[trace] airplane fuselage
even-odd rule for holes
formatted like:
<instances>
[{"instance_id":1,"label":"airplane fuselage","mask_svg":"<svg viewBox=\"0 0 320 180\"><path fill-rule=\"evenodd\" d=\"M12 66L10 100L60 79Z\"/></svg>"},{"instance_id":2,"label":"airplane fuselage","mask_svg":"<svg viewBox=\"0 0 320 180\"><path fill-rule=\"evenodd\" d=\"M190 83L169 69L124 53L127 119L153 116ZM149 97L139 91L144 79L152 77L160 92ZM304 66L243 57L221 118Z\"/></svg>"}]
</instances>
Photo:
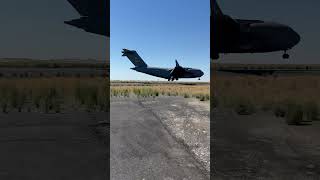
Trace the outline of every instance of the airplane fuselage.
<instances>
[{"instance_id":1,"label":"airplane fuselage","mask_svg":"<svg viewBox=\"0 0 320 180\"><path fill-rule=\"evenodd\" d=\"M238 25L234 25L231 29L224 29L226 28L230 28L230 26L225 26L225 28L217 29L216 40L216 46L218 53L258 53L278 51L285 51L290 49L296 45L300 41L300 37L293 29L288 26L280 24L273 22L267 22L255 20L245 20L237 19ZM223 35L228 32L229 36Z\"/></svg>"},{"instance_id":2,"label":"airplane fuselage","mask_svg":"<svg viewBox=\"0 0 320 180\"><path fill-rule=\"evenodd\" d=\"M223 14L221 10L216 1L217 0L211 0L211 9L212 13L211 18L211 58L215 59L219 59L219 54L226 53L265 53L277 51L284 51L283 58L288 60L289 56L286 51L292 48L299 43L300 39L299 34L295 32L292 28L286 25L281 24L274 22L270 22L258 20L235 19L227 15Z\"/></svg>"},{"instance_id":3,"label":"airplane fuselage","mask_svg":"<svg viewBox=\"0 0 320 180\"><path fill-rule=\"evenodd\" d=\"M163 78L166 79L170 79L172 75L171 76L172 69L167 68L149 67L133 67L135 68L130 68L138 72L144 73L150 75L157 77ZM185 72L177 77L180 78L200 78L204 74L201 70L192 68L184 68Z\"/></svg>"}]
</instances>

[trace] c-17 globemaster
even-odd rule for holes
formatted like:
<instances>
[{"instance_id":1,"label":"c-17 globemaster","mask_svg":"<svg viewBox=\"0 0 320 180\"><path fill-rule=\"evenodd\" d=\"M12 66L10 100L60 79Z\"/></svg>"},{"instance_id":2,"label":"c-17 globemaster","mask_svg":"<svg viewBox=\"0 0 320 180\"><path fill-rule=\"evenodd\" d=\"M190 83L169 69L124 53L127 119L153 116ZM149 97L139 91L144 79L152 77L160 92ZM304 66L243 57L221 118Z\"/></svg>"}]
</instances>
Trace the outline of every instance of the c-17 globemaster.
<instances>
[{"instance_id":1,"label":"c-17 globemaster","mask_svg":"<svg viewBox=\"0 0 320 180\"><path fill-rule=\"evenodd\" d=\"M223 14L216 1L217 0L211 0L211 59L218 59L220 53L262 53L278 51L284 51L283 58L288 60L289 56L286 52L293 47L298 44L300 40L300 36L293 29L286 25L281 24L274 22L269 22L257 20L234 19L227 15Z\"/></svg>"},{"instance_id":2,"label":"c-17 globemaster","mask_svg":"<svg viewBox=\"0 0 320 180\"><path fill-rule=\"evenodd\" d=\"M176 59L176 66L173 68L165 68L153 67L149 67L138 54L137 52L133 50L123 49L122 54L123 52L122 56L126 56L135 66L134 68L130 68L138 72L144 73L149 75L158 77L166 79L169 81L179 80L181 78L199 78L203 76L204 74L201 70L192 68L187 68L180 66Z\"/></svg>"}]
</instances>

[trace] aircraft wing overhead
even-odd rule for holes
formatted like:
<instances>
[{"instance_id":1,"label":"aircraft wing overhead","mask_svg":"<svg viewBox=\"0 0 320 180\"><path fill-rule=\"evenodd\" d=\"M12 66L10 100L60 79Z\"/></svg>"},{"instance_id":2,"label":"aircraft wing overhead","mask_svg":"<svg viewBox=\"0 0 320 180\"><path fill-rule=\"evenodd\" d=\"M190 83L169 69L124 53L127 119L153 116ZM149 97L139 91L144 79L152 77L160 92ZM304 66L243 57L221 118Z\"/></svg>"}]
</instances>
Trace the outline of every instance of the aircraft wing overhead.
<instances>
[{"instance_id":1,"label":"aircraft wing overhead","mask_svg":"<svg viewBox=\"0 0 320 180\"><path fill-rule=\"evenodd\" d=\"M186 72L184 68L179 65L177 61L176 62L176 67L170 70L170 75L173 77L180 77L181 76Z\"/></svg>"},{"instance_id":2,"label":"aircraft wing overhead","mask_svg":"<svg viewBox=\"0 0 320 180\"><path fill-rule=\"evenodd\" d=\"M68 0L68 1L77 11L81 16L89 16L89 0Z\"/></svg>"},{"instance_id":3,"label":"aircraft wing overhead","mask_svg":"<svg viewBox=\"0 0 320 180\"><path fill-rule=\"evenodd\" d=\"M109 0L68 0L68 1L77 11L81 16L94 16L98 15L103 16L107 16L108 13L109 15Z\"/></svg>"},{"instance_id":4,"label":"aircraft wing overhead","mask_svg":"<svg viewBox=\"0 0 320 180\"><path fill-rule=\"evenodd\" d=\"M106 36L110 36L109 24L110 22L110 0L67 0L76 10L80 15L80 19L77 19L69 21L65 21L65 23L85 30L85 31L89 32Z\"/></svg>"},{"instance_id":5,"label":"aircraft wing overhead","mask_svg":"<svg viewBox=\"0 0 320 180\"><path fill-rule=\"evenodd\" d=\"M237 19L235 20L241 24L247 24L258 23L262 23L265 21L257 20L249 20L241 19Z\"/></svg>"}]
</instances>

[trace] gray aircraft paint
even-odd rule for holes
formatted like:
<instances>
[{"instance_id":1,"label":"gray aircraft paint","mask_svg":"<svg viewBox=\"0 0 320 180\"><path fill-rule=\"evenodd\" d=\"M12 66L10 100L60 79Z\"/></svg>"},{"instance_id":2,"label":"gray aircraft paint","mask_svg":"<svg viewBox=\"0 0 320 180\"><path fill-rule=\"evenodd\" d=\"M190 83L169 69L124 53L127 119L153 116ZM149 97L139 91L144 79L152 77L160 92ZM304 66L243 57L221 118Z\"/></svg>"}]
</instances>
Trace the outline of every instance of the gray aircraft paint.
<instances>
[{"instance_id":1,"label":"gray aircraft paint","mask_svg":"<svg viewBox=\"0 0 320 180\"><path fill-rule=\"evenodd\" d=\"M213 27L212 33L213 33L211 41L212 42L211 49L211 57L214 59L218 59L220 53L262 53L278 51L286 51L292 48L300 42L300 36L293 29L288 26L274 22L270 22L257 20L253 20L235 19L223 13L217 3L216 0L212 0L211 6L212 4L211 10L214 11L211 23ZM283 58L289 58L289 55L285 53Z\"/></svg>"},{"instance_id":2,"label":"gray aircraft paint","mask_svg":"<svg viewBox=\"0 0 320 180\"><path fill-rule=\"evenodd\" d=\"M170 73L172 70L173 69L165 68L149 67L133 67L135 68L131 68L131 69L136 71L139 72L154 76L163 78L168 79L170 78Z\"/></svg>"},{"instance_id":3,"label":"gray aircraft paint","mask_svg":"<svg viewBox=\"0 0 320 180\"><path fill-rule=\"evenodd\" d=\"M127 51L127 54L125 51L124 54L121 56L127 56L130 61L137 67L147 67L147 65L143 60L138 54L136 51Z\"/></svg>"},{"instance_id":4,"label":"gray aircraft paint","mask_svg":"<svg viewBox=\"0 0 320 180\"><path fill-rule=\"evenodd\" d=\"M126 56L135 66L135 67L130 69L153 76L162 78L170 80L174 80L174 79L178 80L180 78L199 78L203 76L205 74L200 70L198 69L181 67L176 60L176 67L174 68L165 68L153 67L149 67L138 54L136 51L131 50L123 49L122 54L123 52L122 56Z\"/></svg>"}]
</instances>

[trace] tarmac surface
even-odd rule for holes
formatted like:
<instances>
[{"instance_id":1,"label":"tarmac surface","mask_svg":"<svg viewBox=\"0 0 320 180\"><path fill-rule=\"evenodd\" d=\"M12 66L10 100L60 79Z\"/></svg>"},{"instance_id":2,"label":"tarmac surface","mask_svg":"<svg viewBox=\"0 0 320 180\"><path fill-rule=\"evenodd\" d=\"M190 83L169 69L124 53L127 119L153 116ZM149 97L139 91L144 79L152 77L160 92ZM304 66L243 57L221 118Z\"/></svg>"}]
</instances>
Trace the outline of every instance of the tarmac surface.
<instances>
[{"instance_id":1,"label":"tarmac surface","mask_svg":"<svg viewBox=\"0 0 320 180\"><path fill-rule=\"evenodd\" d=\"M201 163L193 155L185 144L181 142L174 137L155 111L165 108L171 108L170 104L178 104L186 101L182 98L176 97L165 98L163 97L144 99L133 98L111 98L111 127L110 131L111 145L110 151L111 175L111 180L128 180L147 179L184 180L201 180L209 178ZM155 102L158 106L154 106L151 102ZM189 109L183 109L186 111Z\"/></svg>"},{"instance_id":2,"label":"tarmac surface","mask_svg":"<svg viewBox=\"0 0 320 180\"><path fill-rule=\"evenodd\" d=\"M218 108L212 111L214 132L213 141L213 167L212 171L214 175L214 179L231 180L245 179L280 180L318 180L320 176L320 143L319 139L320 135L320 121L309 122L301 126L287 125L284 119L275 117L271 112L259 112L253 115L247 116L242 116L238 115L231 110Z\"/></svg>"},{"instance_id":3,"label":"tarmac surface","mask_svg":"<svg viewBox=\"0 0 320 180\"><path fill-rule=\"evenodd\" d=\"M95 113L89 114L85 112L69 112L71 113L55 114L29 113L18 113L0 114L0 179L7 180L59 180L68 180L72 179L83 180L105 180L109 178L108 169L108 146L106 136L102 132L92 125L100 121L106 120L108 113Z\"/></svg>"}]
</instances>

